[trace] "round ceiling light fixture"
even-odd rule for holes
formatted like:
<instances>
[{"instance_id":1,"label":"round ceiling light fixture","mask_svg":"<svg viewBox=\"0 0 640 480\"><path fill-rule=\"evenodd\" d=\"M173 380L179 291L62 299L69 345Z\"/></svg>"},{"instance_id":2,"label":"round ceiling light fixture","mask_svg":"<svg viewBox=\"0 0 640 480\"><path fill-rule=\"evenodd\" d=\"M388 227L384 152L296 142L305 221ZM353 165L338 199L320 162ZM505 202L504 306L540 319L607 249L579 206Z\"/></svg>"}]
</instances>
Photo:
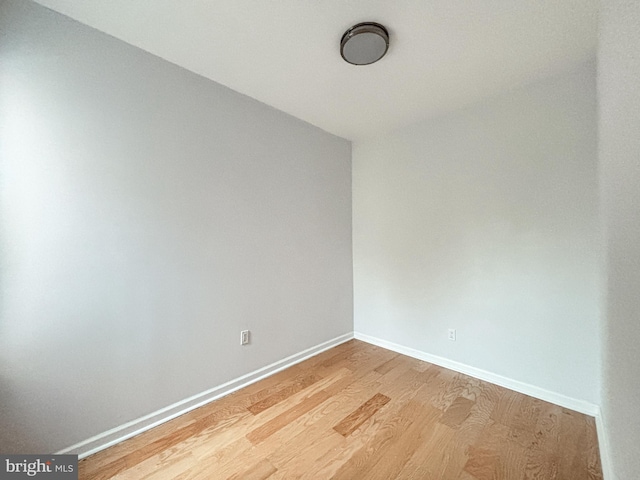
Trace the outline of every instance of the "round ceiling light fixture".
<instances>
[{"instance_id":1,"label":"round ceiling light fixture","mask_svg":"<svg viewBox=\"0 0 640 480\"><path fill-rule=\"evenodd\" d=\"M387 29L382 25L372 22L363 22L355 25L347 30L342 37L340 44L340 50L342 58L349 63L356 65L366 65L374 63L381 59L387 52L389 45L389 35Z\"/></svg>"}]
</instances>

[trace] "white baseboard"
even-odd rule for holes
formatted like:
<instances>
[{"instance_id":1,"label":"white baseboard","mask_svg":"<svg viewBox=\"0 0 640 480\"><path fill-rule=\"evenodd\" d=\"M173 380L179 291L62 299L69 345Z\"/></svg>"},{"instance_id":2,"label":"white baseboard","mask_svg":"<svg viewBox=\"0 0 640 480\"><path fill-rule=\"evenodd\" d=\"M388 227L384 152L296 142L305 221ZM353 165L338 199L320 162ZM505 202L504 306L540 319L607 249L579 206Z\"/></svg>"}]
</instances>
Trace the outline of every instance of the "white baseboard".
<instances>
[{"instance_id":1,"label":"white baseboard","mask_svg":"<svg viewBox=\"0 0 640 480\"><path fill-rule=\"evenodd\" d=\"M600 406L582 400L576 399L554 392L458 362L411 348L390 342L382 339L357 332L354 332L354 338L402 354L421 360L501 386L584 414L595 417L599 448L604 480L614 480L614 477L607 438Z\"/></svg>"},{"instance_id":2,"label":"white baseboard","mask_svg":"<svg viewBox=\"0 0 640 480\"><path fill-rule=\"evenodd\" d=\"M354 338L402 354L421 360L501 386L587 415L595 417L599 448L604 480L614 480L609 447L600 406L581 400L570 397L490 372L448 359L357 332L354 332Z\"/></svg>"},{"instance_id":3,"label":"white baseboard","mask_svg":"<svg viewBox=\"0 0 640 480\"><path fill-rule=\"evenodd\" d=\"M603 472L605 480L614 480L612 472L604 424L599 406L560 394L454 361L367 335L356 332L345 334L315 346L191 397L82 441L56 453L61 454L76 453L81 459L134 436L267 377L354 338L399 353L431 363L540 399L595 417Z\"/></svg>"},{"instance_id":4,"label":"white baseboard","mask_svg":"<svg viewBox=\"0 0 640 480\"><path fill-rule=\"evenodd\" d=\"M353 337L359 340L421 360L498 385L575 411L595 417L601 412L599 406L582 400L576 399L532 385L512 379L455 361L397 344L361 333L355 332Z\"/></svg>"},{"instance_id":5,"label":"white baseboard","mask_svg":"<svg viewBox=\"0 0 640 480\"><path fill-rule=\"evenodd\" d=\"M322 352L352 339L354 333L347 333L276 362L218 386L205 391L168 406L157 411L134 420L75 444L56 453L57 454L78 454L79 458L83 458L123 441L215 400L301 362Z\"/></svg>"},{"instance_id":6,"label":"white baseboard","mask_svg":"<svg viewBox=\"0 0 640 480\"><path fill-rule=\"evenodd\" d=\"M604 480L614 480L614 477L611 458L609 454L610 450L609 451L608 439L600 407L598 413L595 417L598 439L599 449Z\"/></svg>"}]
</instances>

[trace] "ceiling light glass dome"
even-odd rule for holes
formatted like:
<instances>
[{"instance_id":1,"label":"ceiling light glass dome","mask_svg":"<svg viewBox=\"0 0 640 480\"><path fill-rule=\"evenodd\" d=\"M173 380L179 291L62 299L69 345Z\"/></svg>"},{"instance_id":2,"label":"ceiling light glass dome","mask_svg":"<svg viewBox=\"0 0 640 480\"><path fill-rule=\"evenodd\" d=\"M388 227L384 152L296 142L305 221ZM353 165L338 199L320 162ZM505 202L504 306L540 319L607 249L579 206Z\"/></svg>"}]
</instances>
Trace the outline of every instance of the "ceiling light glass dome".
<instances>
[{"instance_id":1,"label":"ceiling light glass dome","mask_svg":"<svg viewBox=\"0 0 640 480\"><path fill-rule=\"evenodd\" d=\"M382 58L387 52L389 45L389 37L387 29L382 25L371 22L364 22L353 26L346 31L342 37L340 47L341 54L344 60L355 65L366 65L374 63Z\"/></svg>"}]
</instances>

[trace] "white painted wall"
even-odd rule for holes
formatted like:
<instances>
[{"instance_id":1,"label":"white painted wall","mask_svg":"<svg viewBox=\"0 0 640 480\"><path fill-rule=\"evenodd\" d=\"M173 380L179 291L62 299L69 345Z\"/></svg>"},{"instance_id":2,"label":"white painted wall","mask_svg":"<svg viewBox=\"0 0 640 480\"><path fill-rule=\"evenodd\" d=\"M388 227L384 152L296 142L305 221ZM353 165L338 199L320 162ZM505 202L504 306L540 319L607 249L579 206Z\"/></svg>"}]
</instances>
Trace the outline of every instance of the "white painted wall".
<instances>
[{"instance_id":1,"label":"white painted wall","mask_svg":"<svg viewBox=\"0 0 640 480\"><path fill-rule=\"evenodd\" d=\"M635 0L602 0L601 5L598 69L599 125L599 152L602 202L606 236L607 280L607 297L605 313L604 371L603 382L603 415L615 479L623 480L640 478L640 457L637 452L640 442L640 198L640 3Z\"/></svg>"},{"instance_id":2,"label":"white painted wall","mask_svg":"<svg viewBox=\"0 0 640 480\"><path fill-rule=\"evenodd\" d=\"M583 401L599 404L600 316L601 312L597 183L597 132L595 66L592 62L575 71L504 95L437 119L418 123L384 137L353 143L354 326L354 331L461 363ZM447 328L457 328L457 342L447 341Z\"/></svg>"},{"instance_id":3,"label":"white painted wall","mask_svg":"<svg viewBox=\"0 0 640 480\"><path fill-rule=\"evenodd\" d=\"M0 449L4 454L55 451L352 330L352 296L350 143L30 2L11 0L0 3ZM249 347L239 347L239 330L251 329L253 342Z\"/></svg>"}]
</instances>

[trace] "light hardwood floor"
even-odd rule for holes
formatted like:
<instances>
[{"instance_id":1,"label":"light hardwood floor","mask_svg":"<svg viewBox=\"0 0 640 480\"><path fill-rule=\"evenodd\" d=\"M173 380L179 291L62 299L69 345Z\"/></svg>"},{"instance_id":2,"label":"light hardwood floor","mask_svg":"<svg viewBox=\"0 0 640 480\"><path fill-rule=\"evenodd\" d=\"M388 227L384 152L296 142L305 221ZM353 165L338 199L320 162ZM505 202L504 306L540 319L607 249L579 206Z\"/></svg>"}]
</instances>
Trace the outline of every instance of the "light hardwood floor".
<instances>
[{"instance_id":1,"label":"light hardwood floor","mask_svg":"<svg viewBox=\"0 0 640 480\"><path fill-rule=\"evenodd\" d=\"M297 479L386 479L491 480L550 479L573 480L602 479L594 418L362 342L353 340L81 461L79 467L80 479Z\"/></svg>"}]
</instances>

